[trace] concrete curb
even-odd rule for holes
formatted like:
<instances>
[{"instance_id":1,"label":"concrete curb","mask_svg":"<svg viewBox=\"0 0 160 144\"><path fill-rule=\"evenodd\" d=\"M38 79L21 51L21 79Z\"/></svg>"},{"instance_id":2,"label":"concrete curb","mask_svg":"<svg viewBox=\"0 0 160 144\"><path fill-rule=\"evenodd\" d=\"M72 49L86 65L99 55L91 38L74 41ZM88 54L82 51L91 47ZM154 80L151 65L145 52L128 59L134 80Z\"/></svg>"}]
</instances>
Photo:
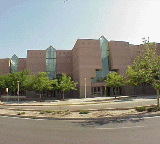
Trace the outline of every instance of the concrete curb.
<instances>
[{"instance_id":1,"label":"concrete curb","mask_svg":"<svg viewBox=\"0 0 160 144\"><path fill-rule=\"evenodd\" d=\"M51 117L53 118L49 117L43 117L27 116L14 115L0 114L0 116L16 117L23 118L38 119L53 120L94 120L92 121L101 120L116 120L123 119L125 120L134 118L141 119L145 118L146 117L151 117L160 116L160 112L158 113L159 112L155 113L155 112L153 113L137 114L132 115L120 116L113 116L107 117L91 118L61 118Z\"/></svg>"},{"instance_id":2,"label":"concrete curb","mask_svg":"<svg viewBox=\"0 0 160 144\"><path fill-rule=\"evenodd\" d=\"M137 106L135 107L131 107L117 108L110 108L96 109L87 109L85 110L92 111L99 111L112 110L112 111L117 110L124 110L135 109L136 107L140 107L142 106ZM20 111L41 111L46 109L27 109L13 108L0 108L1 109L13 110L17 111L15 110ZM70 112L78 112L83 109L79 109L77 110L70 110ZM155 106L157 105L145 105L145 107L148 107ZM58 111L60 110L52 110L54 111ZM60 111L65 111L66 110L62 110Z\"/></svg>"}]
</instances>

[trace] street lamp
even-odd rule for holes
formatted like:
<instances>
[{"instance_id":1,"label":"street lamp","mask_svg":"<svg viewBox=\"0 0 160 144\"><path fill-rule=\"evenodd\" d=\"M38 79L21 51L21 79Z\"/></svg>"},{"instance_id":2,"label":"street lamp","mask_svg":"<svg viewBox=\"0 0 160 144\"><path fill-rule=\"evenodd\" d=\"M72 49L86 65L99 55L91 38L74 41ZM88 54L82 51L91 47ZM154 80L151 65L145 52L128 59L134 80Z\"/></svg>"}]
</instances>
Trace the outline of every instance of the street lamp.
<instances>
[{"instance_id":1,"label":"street lamp","mask_svg":"<svg viewBox=\"0 0 160 144\"><path fill-rule=\"evenodd\" d=\"M8 88L6 88L6 91L8 97Z\"/></svg>"},{"instance_id":2,"label":"street lamp","mask_svg":"<svg viewBox=\"0 0 160 144\"><path fill-rule=\"evenodd\" d=\"M19 81L17 81L18 85L17 96L18 94L18 103L19 101Z\"/></svg>"},{"instance_id":3,"label":"street lamp","mask_svg":"<svg viewBox=\"0 0 160 144\"><path fill-rule=\"evenodd\" d=\"M85 78L85 99L86 97L86 76Z\"/></svg>"}]
</instances>

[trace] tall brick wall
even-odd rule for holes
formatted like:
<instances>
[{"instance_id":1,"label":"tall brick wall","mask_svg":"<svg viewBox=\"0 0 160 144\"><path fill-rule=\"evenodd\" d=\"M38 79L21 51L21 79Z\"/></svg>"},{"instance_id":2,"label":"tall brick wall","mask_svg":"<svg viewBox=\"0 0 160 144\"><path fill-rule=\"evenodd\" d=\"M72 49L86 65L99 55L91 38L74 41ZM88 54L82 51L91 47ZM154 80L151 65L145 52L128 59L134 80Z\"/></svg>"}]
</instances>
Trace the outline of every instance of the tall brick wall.
<instances>
[{"instance_id":1,"label":"tall brick wall","mask_svg":"<svg viewBox=\"0 0 160 144\"><path fill-rule=\"evenodd\" d=\"M73 49L73 78L79 82L78 88L79 93L79 97L84 97L85 95L85 77L86 79L86 87L87 85L86 92L87 96L91 97L91 78L96 77L96 70L102 69L101 55L100 48L99 40L78 39Z\"/></svg>"},{"instance_id":2,"label":"tall brick wall","mask_svg":"<svg viewBox=\"0 0 160 144\"><path fill-rule=\"evenodd\" d=\"M10 71L10 59L8 58L4 59L0 59L0 74L4 75L5 74L9 73Z\"/></svg>"},{"instance_id":3,"label":"tall brick wall","mask_svg":"<svg viewBox=\"0 0 160 144\"><path fill-rule=\"evenodd\" d=\"M18 73L20 71L22 71L26 69L26 58L18 58L18 65L17 69Z\"/></svg>"},{"instance_id":4,"label":"tall brick wall","mask_svg":"<svg viewBox=\"0 0 160 144\"><path fill-rule=\"evenodd\" d=\"M56 56L57 60L56 58L57 62L57 74L61 74L64 73L72 77L72 50L56 50Z\"/></svg>"},{"instance_id":5,"label":"tall brick wall","mask_svg":"<svg viewBox=\"0 0 160 144\"><path fill-rule=\"evenodd\" d=\"M26 66L27 70L31 71L30 72L30 74L37 74L39 72L46 72L46 50L28 50L27 53Z\"/></svg>"}]
</instances>

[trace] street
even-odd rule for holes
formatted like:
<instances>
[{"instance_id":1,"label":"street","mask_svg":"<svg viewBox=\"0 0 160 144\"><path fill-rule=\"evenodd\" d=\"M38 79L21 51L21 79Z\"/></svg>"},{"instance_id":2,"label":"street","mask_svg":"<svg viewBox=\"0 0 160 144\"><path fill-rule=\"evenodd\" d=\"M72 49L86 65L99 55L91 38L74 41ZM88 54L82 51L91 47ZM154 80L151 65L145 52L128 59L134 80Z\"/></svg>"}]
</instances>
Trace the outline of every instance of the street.
<instances>
[{"instance_id":1,"label":"street","mask_svg":"<svg viewBox=\"0 0 160 144\"><path fill-rule=\"evenodd\" d=\"M80 121L72 120L68 121L62 120L46 120L41 119L37 120L33 119L26 119L14 117L13 118L7 117L0 117L0 135L1 141L0 143L5 144L11 144L9 143L16 144L20 143L27 144L39 144L64 143L68 144L73 143L90 143L94 144L99 143L103 143L110 144L108 143L117 144L122 144L126 143L135 144L159 144L160 138L160 117L151 117L139 119L139 118L107 120L108 119L103 119L94 121L84 120Z\"/></svg>"},{"instance_id":2,"label":"street","mask_svg":"<svg viewBox=\"0 0 160 144\"><path fill-rule=\"evenodd\" d=\"M119 101L118 100L109 102L110 103L106 103L92 104L90 101L90 104L84 104L84 103L81 105L58 105L58 106L53 104L53 106L51 103L47 103L51 105L49 106L48 107L46 102L46 105L42 103L34 106L30 105L26 105L26 106L24 105L26 104L17 106L11 105L0 105L1 110L3 108L11 108L24 109L41 110L48 110L46 109L53 110L72 110L70 111L74 110L89 109L98 109L115 108L133 108L139 106L152 105L156 104L156 100L155 98L151 99L153 98L147 99L148 98L144 99L139 99L131 98L131 99L124 101L123 100Z\"/></svg>"}]
</instances>

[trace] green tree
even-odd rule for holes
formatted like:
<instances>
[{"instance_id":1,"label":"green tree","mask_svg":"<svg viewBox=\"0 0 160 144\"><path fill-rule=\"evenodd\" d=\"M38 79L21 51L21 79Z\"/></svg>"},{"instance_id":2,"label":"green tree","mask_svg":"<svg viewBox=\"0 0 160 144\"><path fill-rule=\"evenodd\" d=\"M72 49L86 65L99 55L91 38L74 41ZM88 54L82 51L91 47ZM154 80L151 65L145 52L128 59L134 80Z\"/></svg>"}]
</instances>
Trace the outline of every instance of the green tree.
<instances>
[{"instance_id":1,"label":"green tree","mask_svg":"<svg viewBox=\"0 0 160 144\"><path fill-rule=\"evenodd\" d=\"M26 89L26 85L25 84L27 77L28 75L29 77L29 71L27 70L22 71L18 72L19 76L19 80L17 81L19 81L20 91L25 91Z\"/></svg>"},{"instance_id":2,"label":"green tree","mask_svg":"<svg viewBox=\"0 0 160 144\"><path fill-rule=\"evenodd\" d=\"M15 95L17 91L18 87L18 85L17 81L19 81L20 77L19 73L17 72L12 72L5 75L5 84L7 88L8 88L10 93Z\"/></svg>"},{"instance_id":3,"label":"green tree","mask_svg":"<svg viewBox=\"0 0 160 144\"><path fill-rule=\"evenodd\" d=\"M35 78L36 80L36 75L27 75L26 79L23 81L23 86L24 84L25 89L30 91L34 90Z\"/></svg>"},{"instance_id":4,"label":"green tree","mask_svg":"<svg viewBox=\"0 0 160 144\"><path fill-rule=\"evenodd\" d=\"M126 72L126 74L128 78L128 83L132 85L139 85L143 83L147 83L151 85L157 92L157 106L159 106L159 98L160 80L160 56L157 55L156 51L157 47L155 43L149 44L151 43L147 43L143 46L145 46L145 49L144 53L140 54L134 61L132 65L133 66L129 66Z\"/></svg>"},{"instance_id":5,"label":"green tree","mask_svg":"<svg viewBox=\"0 0 160 144\"><path fill-rule=\"evenodd\" d=\"M105 85L105 86L110 87L116 88L115 89L115 99L117 95L116 91L118 87L121 87L125 85L125 80L123 76L118 74L117 72L112 72L114 73L109 73L106 77L105 81L104 79Z\"/></svg>"},{"instance_id":6,"label":"green tree","mask_svg":"<svg viewBox=\"0 0 160 144\"><path fill-rule=\"evenodd\" d=\"M38 75L32 76L28 78L28 79L30 83L27 83L27 85L28 89L32 90L32 89L38 92L39 92L40 102L41 100L41 95L44 90L52 90L56 89L57 84L57 80L56 79L54 80L49 80L49 79L46 74L45 72L39 72Z\"/></svg>"},{"instance_id":7,"label":"green tree","mask_svg":"<svg viewBox=\"0 0 160 144\"><path fill-rule=\"evenodd\" d=\"M0 75L0 94L3 93L4 89L6 88L5 83L5 79L3 75Z\"/></svg>"},{"instance_id":8,"label":"green tree","mask_svg":"<svg viewBox=\"0 0 160 144\"><path fill-rule=\"evenodd\" d=\"M24 71L17 72L13 72L12 70L12 72L5 75L4 74L5 82L6 87L8 87L10 92L13 94L14 92L14 95L17 91L18 87L18 82L19 80L19 85L20 91L22 91L26 90L25 83L25 81L28 75L29 75L29 71L28 70L24 70Z\"/></svg>"},{"instance_id":9,"label":"green tree","mask_svg":"<svg viewBox=\"0 0 160 144\"><path fill-rule=\"evenodd\" d=\"M79 83L76 83L70 79L72 78L68 76L67 78L66 74L63 73L60 79L58 86L58 90L62 91L63 93L63 101L64 99L64 92L71 90L77 90L76 87L76 85Z\"/></svg>"}]
</instances>

